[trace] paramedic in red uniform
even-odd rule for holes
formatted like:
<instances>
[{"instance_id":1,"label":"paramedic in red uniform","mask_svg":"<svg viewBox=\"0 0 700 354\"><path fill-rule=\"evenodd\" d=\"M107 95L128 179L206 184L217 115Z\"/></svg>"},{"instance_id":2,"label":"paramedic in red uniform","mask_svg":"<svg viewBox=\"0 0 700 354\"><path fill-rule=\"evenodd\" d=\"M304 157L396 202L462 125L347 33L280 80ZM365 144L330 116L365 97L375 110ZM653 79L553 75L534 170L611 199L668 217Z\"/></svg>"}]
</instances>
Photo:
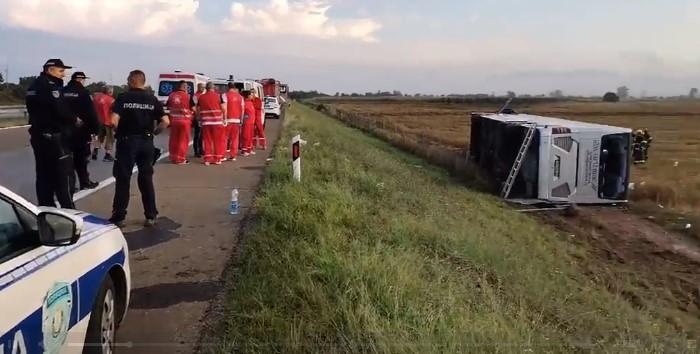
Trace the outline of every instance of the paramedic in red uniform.
<instances>
[{"instance_id":1,"label":"paramedic in red uniform","mask_svg":"<svg viewBox=\"0 0 700 354\"><path fill-rule=\"evenodd\" d=\"M244 109L244 101L237 88L233 82L228 82L228 91L224 94L227 106L226 113L227 122L228 126L226 132L226 137L225 139L228 143L226 152L229 154L228 159L235 162L238 152L241 122Z\"/></svg>"},{"instance_id":2,"label":"paramedic in red uniform","mask_svg":"<svg viewBox=\"0 0 700 354\"><path fill-rule=\"evenodd\" d=\"M189 144L193 114L192 108L194 104L192 97L187 92L188 84L184 81L180 81L176 90L169 95L166 105L169 111L171 126L169 142L170 159L172 163L180 165L188 164L189 162L186 158Z\"/></svg>"},{"instance_id":3,"label":"paramedic in red uniform","mask_svg":"<svg viewBox=\"0 0 700 354\"><path fill-rule=\"evenodd\" d=\"M243 91L244 103L244 112L242 126L242 147L244 156L248 156L252 153L253 143L253 135L255 116L255 109L253 104L252 99L251 91Z\"/></svg>"},{"instance_id":4,"label":"paramedic in red uniform","mask_svg":"<svg viewBox=\"0 0 700 354\"><path fill-rule=\"evenodd\" d=\"M112 112L112 106L115 100L113 97L113 87L106 86L100 93L96 93L93 99L94 105L102 124L99 134L99 144L93 149L92 158L93 160L97 160L100 145L103 145L105 150L104 161L107 162L113 162L114 160L112 153L112 149L114 144L114 127L111 116Z\"/></svg>"},{"instance_id":5,"label":"paramedic in red uniform","mask_svg":"<svg viewBox=\"0 0 700 354\"><path fill-rule=\"evenodd\" d=\"M202 128L202 134L204 158L205 165L215 164L220 165L223 159L226 145L225 132L226 131L225 116L226 105L223 101L222 96L218 94L213 83L209 81L206 85L206 93L202 94L198 99L197 106Z\"/></svg>"},{"instance_id":6,"label":"paramedic in red uniform","mask_svg":"<svg viewBox=\"0 0 700 354\"><path fill-rule=\"evenodd\" d=\"M260 146L264 151L266 148L266 141L264 132L264 128L262 120L263 102L261 98L256 95L255 91L252 91L252 100L255 110L255 116L254 127L255 135L253 145L253 149L252 153Z\"/></svg>"}]
</instances>

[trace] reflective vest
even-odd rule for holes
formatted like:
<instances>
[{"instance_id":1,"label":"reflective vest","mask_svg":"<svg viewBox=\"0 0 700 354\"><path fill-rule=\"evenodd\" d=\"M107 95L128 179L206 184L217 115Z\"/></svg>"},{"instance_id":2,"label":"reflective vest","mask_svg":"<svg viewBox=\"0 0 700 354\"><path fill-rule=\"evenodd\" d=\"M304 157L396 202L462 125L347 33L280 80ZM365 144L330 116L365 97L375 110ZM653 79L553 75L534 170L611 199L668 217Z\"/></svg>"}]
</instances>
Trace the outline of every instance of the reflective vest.
<instances>
[{"instance_id":1,"label":"reflective vest","mask_svg":"<svg viewBox=\"0 0 700 354\"><path fill-rule=\"evenodd\" d=\"M201 95L198 100L199 112L202 125L223 125L223 113L221 109L222 99L220 95L215 91L208 91Z\"/></svg>"},{"instance_id":2,"label":"reflective vest","mask_svg":"<svg viewBox=\"0 0 700 354\"><path fill-rule=\"evenodd\" d=\"M113 97L103 93L96 93L93 99L94 105L98 115L101 120L103 125L108 126L113 126L111 117L112 109L112 105L115 100Z\"/></svg>"},{"instance_id":3,"label":"reflective vest","mask_svg":"<svg viewBox=\"0 0 700 354\"><path fill-rule=\"evenodd\" d=\"M244 124L250 124L254 123L255 119L255 108L253 102L249 99L245 100L243 120Z\"/></svg>"},{"instance_id":4,"label":"reflective vest","mask_svg":"<svg viewBox=\"0 0 700 354\"><path fill-rule=\"evenodd\" d=\"M225 95L227 106L227 123L240 123L243 115L243 111L244 107L243 97L237 92L233 91L228 91Z\"/></svg>"},{"instance_id":5,"label":"reflective vest","mask_svg":"<svg viewBox=\"0 0 700 354\"><path fill-rule=\"evenodd\" d=\"M169 116L174 120L191 120L193 116L193 112L190 103L190 98L189 94L184 91L175 91L168 96L167 106L169 110Z\"/></svg>"}]
</instances>

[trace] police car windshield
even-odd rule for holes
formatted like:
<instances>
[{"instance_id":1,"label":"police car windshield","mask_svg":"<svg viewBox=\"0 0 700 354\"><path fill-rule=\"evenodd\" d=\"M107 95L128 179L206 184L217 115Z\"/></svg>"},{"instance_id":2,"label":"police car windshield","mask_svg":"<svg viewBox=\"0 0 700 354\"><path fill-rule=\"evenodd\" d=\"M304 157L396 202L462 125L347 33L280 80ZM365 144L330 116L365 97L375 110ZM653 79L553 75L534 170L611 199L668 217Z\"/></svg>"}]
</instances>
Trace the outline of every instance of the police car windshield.
<instances>
[{"instance_id":1,"label":"police car windshield","mask_svg":"<svg viewBox=\"0 0 700 354\"><path fill-rule=\"evenodd\" d=\"M160 81L159 85L158 94L160 96L168 96L177 89L178 84L179 86L179 81ZM193 95L194 91L194 83L190 82L187 82L188 88L188 93Z\"/></svg>"}]
</instances>

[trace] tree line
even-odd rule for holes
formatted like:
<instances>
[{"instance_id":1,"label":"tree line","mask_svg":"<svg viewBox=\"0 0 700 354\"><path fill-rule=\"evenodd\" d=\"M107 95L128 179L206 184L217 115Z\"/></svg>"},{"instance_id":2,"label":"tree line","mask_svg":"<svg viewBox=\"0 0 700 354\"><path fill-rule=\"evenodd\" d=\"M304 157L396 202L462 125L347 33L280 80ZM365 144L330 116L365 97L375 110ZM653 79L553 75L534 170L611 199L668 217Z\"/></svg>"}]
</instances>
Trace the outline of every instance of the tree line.
<instances>
[{"instance_id":1,"label":"tree line","mask_svg":"<svg viewBox=\"0 0 700 354\"><path fill-rule=\"evenodd\" d=\"M23 104L25 99L26 92L31 83L38 77L36 76L20 77L17 83L6 82L0 73L0 104ZM99 92L103 91L105 87L109 86L105 81L99 81L88 84L86 87L91 93ZM119 94L128 90L128 85L112 85L115 97ZM152 93L155 93L150 86L146 86L146 90Z\"/></svg>"}]
</instances>

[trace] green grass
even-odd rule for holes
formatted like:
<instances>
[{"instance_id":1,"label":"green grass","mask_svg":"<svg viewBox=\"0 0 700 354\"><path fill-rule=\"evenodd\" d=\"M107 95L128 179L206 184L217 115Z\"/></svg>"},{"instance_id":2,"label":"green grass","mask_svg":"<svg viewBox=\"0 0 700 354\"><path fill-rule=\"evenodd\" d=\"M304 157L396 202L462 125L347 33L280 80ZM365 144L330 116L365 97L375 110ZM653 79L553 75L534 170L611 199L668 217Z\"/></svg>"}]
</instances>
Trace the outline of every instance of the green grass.
<instances>
[{"instance_id":1,"label":"green grass","mask_svg":"<svg viewBox=\"0 0 700 354\"><path fill-rule=\"evenodd\" d=\"M0 118L0 128L10 127L22 125L26 125L27 123L27 118L17 117L19 118Z\"/></svg>"},{"instance_id":2,"label":"green grass","mask_svg":"<svg viewBox=\"0 0 700 354\"><path fill-rule=\"evenodd\" d=\"M281 143L256 202L257 214L255 225L243 244L243 254L228 299L225 319L221 329L221 353L364 353L561 352L681 352L687 349L685 336L651 313L635 308L620 295L615 294L586 277L576 260L585 259L587 253L548 227L507 208L494 197L469 190L451 180L447 173L306 107L295 105L288 115L282 143L299 132L308 143L303 149L302 183L290 182L289 149Z\"/></svg>"}]
</instances>

